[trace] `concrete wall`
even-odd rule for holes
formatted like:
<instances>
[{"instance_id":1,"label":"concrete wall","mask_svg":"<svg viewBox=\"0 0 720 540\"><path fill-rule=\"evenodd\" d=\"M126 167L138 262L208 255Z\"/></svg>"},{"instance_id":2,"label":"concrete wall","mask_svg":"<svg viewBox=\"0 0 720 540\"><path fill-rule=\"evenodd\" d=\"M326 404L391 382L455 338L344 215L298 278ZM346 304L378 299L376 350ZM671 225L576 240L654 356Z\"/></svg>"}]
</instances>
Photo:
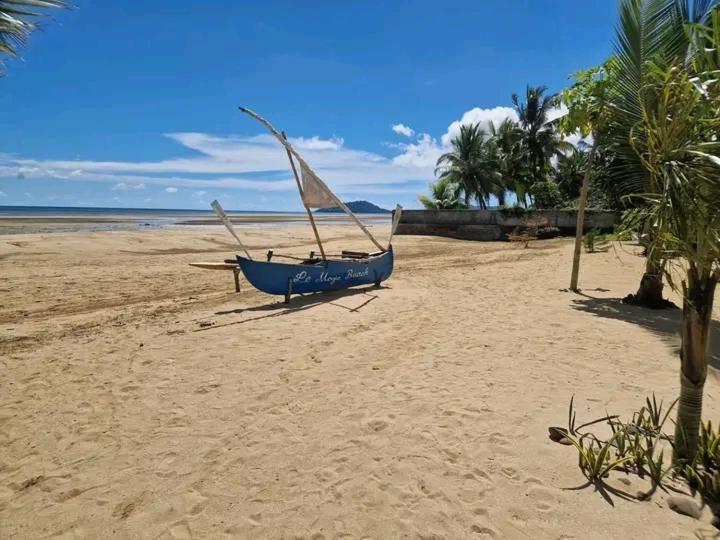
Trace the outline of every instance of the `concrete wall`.
<instances>
[{"instance_id":1,"label":"concrete wall","mask_svg":"<svg viewBox=\"0 0 720 540\"><path fill-rule=\"evenodd\" d=\"M502 239L517 227L523 227L529 219L541 221L548 227L557 227L562 235L574 235L577 216L577 212L573 210L541 210L531 211L521 217L505 216L498 210L403 210L396 234L405 234L447 236L459 238L490 241ZM607 232L612 231L614 226L620 222L619 213L608 211L590 211L585 214L585 231L597 228Z\"/></svg>"}]
</instances>

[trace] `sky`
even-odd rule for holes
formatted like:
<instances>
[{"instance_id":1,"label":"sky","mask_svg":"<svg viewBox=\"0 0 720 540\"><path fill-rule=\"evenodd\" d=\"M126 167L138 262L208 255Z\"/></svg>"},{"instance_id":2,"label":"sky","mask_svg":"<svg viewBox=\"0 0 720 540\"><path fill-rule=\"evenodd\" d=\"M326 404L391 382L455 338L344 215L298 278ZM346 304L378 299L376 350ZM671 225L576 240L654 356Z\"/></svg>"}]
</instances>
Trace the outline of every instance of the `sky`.
<instances>
[{"instance_id":1,"label":"sky","mask_svg":"<svg viewBox=\"0 0 720 540\"><path fill-rule=\"evenodd\" d=\"M230 210L302 210L285 153L261 125L238 111L237 106L252 108L282 130L323 180L344 200L366 199L385 207L419 208L417 197L433 179L434 164L462 123L497 121L512 115L511 94L524 92L526 85L546 85L553 93L570 84L569 74L602 63L611 53L617 6L615 0L457 0L448 4L419 0L333 2L181 0L75 0L75 9L53 13L17 59L6 61L6 75L0 79L0 205L79 206L206 209L216 197Z\"/></svg>"}]
</instances>

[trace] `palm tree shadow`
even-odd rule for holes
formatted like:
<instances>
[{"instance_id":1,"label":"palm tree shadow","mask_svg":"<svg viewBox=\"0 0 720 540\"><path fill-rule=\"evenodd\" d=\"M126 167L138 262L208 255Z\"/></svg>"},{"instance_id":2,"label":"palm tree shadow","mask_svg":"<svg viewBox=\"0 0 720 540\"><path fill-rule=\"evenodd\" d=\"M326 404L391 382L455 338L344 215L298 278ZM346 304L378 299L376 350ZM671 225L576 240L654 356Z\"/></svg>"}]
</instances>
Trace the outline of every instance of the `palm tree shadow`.
<instances>
[{"instance_id":1,"label":"palm tree shadow","mask_svg":"<svg viewBox=\"0 0 720 540\"><path fill-rule=\"evenodd\" d=\"M351 312L357 312L379 297L369 293L373 291L390 288L386 286L377 287L372 285L366 287L345 289L301 295L292 299L290 305L282 302L275 302L252 307L221 311L214 313L219 315L241 314L247 312L272 312L267 314L222 324L196 329L195 332L204 331L235 325L242 324L257 320L284 316L303 311L325 304L333 305ZM358 295L366 295L368 298L358 305L350 307L337 302L344 298L349 298Z\"/></svg>"},{"instance_id":2,"label":"palm tree shadow","mask_svg":"<svg viewBox=\"0 0 720 540\"><path fill-rule=\"evenodd\" d=\"M668 346L677 352L679 348L682 317L682 311L678 309L664 310L650 310L640 307L622 303L621 299L611 298L596 298L585 295L582 300L573 300L573 308L600 317L618 320L635 324L651 331L663 340ZM711 323L709 364L716 370L720 370L720 322L714 319Z\"/></svg>"}]
</instances>

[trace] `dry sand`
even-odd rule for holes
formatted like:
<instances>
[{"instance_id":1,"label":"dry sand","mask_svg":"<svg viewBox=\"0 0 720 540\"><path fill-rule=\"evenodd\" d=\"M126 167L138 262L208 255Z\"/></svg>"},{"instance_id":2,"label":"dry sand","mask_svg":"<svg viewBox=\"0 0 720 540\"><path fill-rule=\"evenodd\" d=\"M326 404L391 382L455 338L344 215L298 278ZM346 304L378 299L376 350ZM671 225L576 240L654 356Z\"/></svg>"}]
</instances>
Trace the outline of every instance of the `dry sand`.
<instances>
[{"instance_id":1,"label":"dry sand","mask_svg":"<svg viewBox=\"0 0 720 540\"><path fill-rule=\"evenodd\" d=\"M601 416L606 411L628 415L652 392L669 401L678 394L677 311L653 312L620 304L616 299L635 289L644 261L627 250L585 256L581 277L586 296L559 292L568 282L571 242L565 239L535 243L525 250L515 245L420 237L398 237L396 271L385 287L295 298L289 307L244 285L241 294L232 293L232 274L190 268L188 261L221 260L235 253L229 236L220 228L205 229L0 236L0 538L579 538L715 538L707 508L699 522L669 510L662 492L646 503L611 495L610 503L592 488L568 489L584 484L573 449L549 441L546 427L564 424L570 397L575 394L581 420ZM307 227L244 231L251 247L304 254L313 247ZM366 244L353 228L324 227L332 251ZM712 368L706 389L706 418L718 418L718 374ZM633 479L629 486L612 477L610 484L632 495L647 486ZM715 365L720 345L716 326Z\"/></svg>"}]
</instances>

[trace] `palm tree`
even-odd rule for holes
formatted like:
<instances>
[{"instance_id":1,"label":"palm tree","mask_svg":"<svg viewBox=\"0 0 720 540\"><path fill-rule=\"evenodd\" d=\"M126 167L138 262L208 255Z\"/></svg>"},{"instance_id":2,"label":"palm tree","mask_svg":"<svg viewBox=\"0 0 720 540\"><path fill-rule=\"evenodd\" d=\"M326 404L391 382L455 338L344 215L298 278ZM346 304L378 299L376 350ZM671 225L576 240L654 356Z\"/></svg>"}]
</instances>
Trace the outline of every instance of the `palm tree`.
<instances>
[{"instance_id":1,"label":"palm tree","mask_svg":"<svg viewBox=\"0 0 720 540\"><path fill-rule=\"evenodd\" d=\"M603 66L575 73L576 83L570 88L563 91L563 101L569 112L560 120L560 128L563 133L568 134L578 132L583 138L591 135L593 141L585 165L579 200L576 227L576 235L571 276L570 290L578 292L578 283L582 240L584 229L585 213L597 150L606 135L606 127L609 114L607 105L608 97L608 90L611 79L607 75L607 69Z\"/></svg>"},{"instance_id":2,"label":"palm tree","mask_svg":"<svg viewBox=\"0 0 720 540\"><path fill-rule=\"evenodd\" d=\"M528 185L523 181L527 177L520 143L522 132L518 124L510 118L507 118L497 126L491 120L489 127L492 142L495 152L494 162L499 176L494 194L498 200L499 206L504 206L506 201L506 193L510 191L515 193L518 200L524 200Z\"/></svg>"},{"instance_id":3,"label":"palm tree","mask_svg":"<svg viewBox=\"0 0 720 540\"><path fill-rule=\"evenodd\" d=\"M17 56L18 49L26 43L29 35L39 27L34 20L45 15L35 9L52 8L68 8L69 4L62 0L0 0L0 53L13 57ZM0 75L3 69L2 57L0 55Z\"/></svg>"},{"instance_id":4,"label":"palm tree","mask_svg":"<svg viewBox=\"0 0 720 540\"><path fill-rule=\"evenodd\" d=\"M520 141L527 159L533 183L544 180L551 167L550 161L553 156L558 156L564 151L570 151L571 145L559 137L555 121L551 121L549 117L550 113L558 104L558 96L546 96L546 86L531 87L527 86L525 96L525 101L521 102L517 94L512 94L512 101L519 118L519 123L522 131Z\"/></svg>"},{"instance_id":5,"label":"palm tree","mask_svg":"<svg viewBox=\"0 0 720 540\"><path fill-rule=\"evenodd\" d=\"M686 67L665 68L654 64L645 89L654 96L642 105L642 127L645 136L637 148L638 156L657 192L641 196L644 204L629 214L629 225L652 223L650 255L674 265L674 274L664 266L669 284L683 296L683 320L681 332L681 389L677 417L674 450L675 461L690 462L695 456L702 410L703 389L707 373L711 322L716 287L720 277L720 148L715 135L720 131L720 90L715 82L704 89L701 84L714 78L714 72L699 73ZM682 276L679 284L674 277L678 274Z\"/></svg>"},{"instance_id":6,"label":"palm tree","mask_svg":"<svg viewBox=\"0 0 720 540\"><path fill-rule=\"evenodd\" d=\"M451 140L451 151L441 155L437 162L435 173L441 180L445 179L457 185L463 193L465 205L469 205L473 197L477 201L479 208L486 208L490 195L496 191L499 178L493 162L493 149L484 132L479 125L461 125L459 134Z\"/></svg>"},{"instance_id":7,"label":"palm tree","mask_svg":"<svg viewBox=\"0 0 720 540\"><path fill-rule=\"evenodd\" d=\"M563 155L558 158L555 179L564 201L572 201L579 198L581 189L583 182L585 169L588 164L588 153L582 147Z\"/></svg>"},{"instance_id":8,"label":"palm tree","mask_svg":"<svg viewBox=\"0 0 720 540\"><path fill-rule=\"evenodd\" d=\"M719 0L621 0L614 50L614 57L607 67L612 71L611 77L614 81L610 97L611 117L608 136L615 155L614 164L611 173L621 193L658 193L662 186L655 183L656 179L643 165L641 157L646 138L643 122L643 111L652 106L652 93L646 91L654 61L667 64L683 63L693 56L693 43L697 38L697 33L687 29L698 23L708 20ZM625 298L630 302L651 307L664 307L667 303L662 297L662 262L654 256L648 256L645 271L636 294ZM653 240L645 233L642 239L645 245Z\"/></svg>"},{"instance_id":9,"label":"palm tree","mask_svg":"<svg viewBox=\"0 0 720 540\"><path fill-rule=\"evenodd\" d=\"M424 195L419 195L418 199L426 209L454 209L465 208L460 199L460 188L455 184L446 178L440 178L437 182L429 184L431 198Z\"/></svg>"}]
</instances>

